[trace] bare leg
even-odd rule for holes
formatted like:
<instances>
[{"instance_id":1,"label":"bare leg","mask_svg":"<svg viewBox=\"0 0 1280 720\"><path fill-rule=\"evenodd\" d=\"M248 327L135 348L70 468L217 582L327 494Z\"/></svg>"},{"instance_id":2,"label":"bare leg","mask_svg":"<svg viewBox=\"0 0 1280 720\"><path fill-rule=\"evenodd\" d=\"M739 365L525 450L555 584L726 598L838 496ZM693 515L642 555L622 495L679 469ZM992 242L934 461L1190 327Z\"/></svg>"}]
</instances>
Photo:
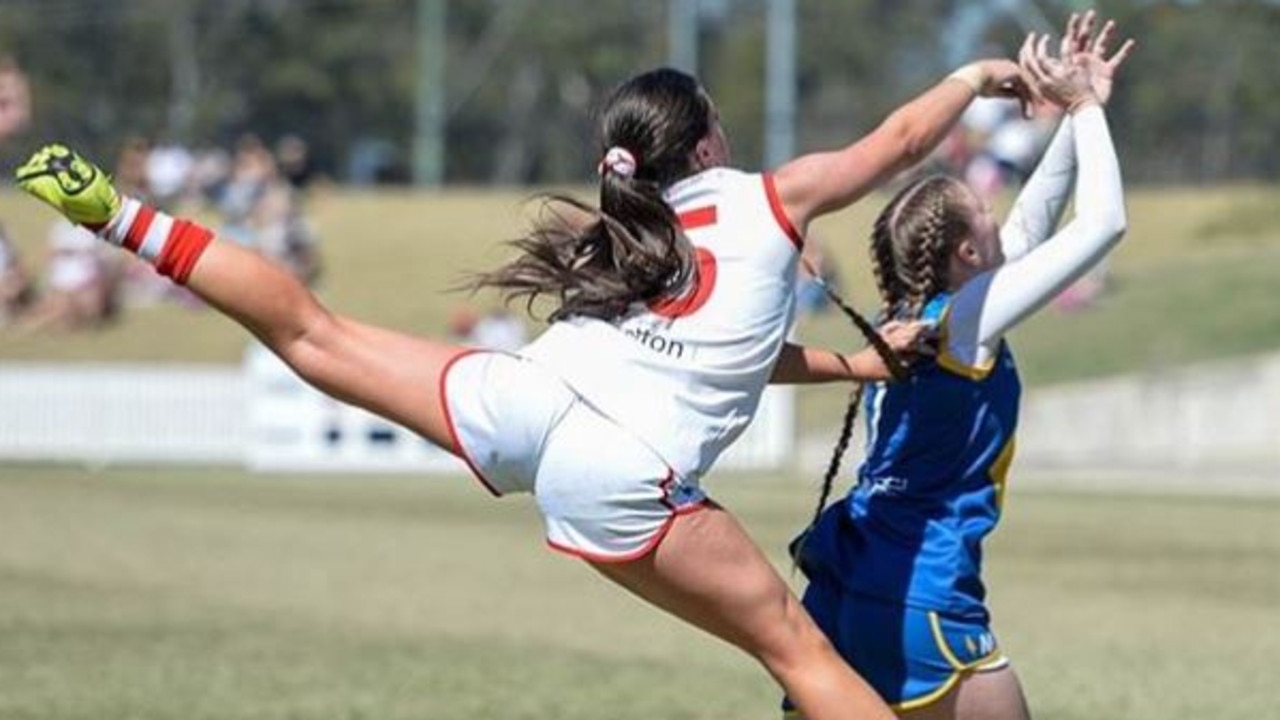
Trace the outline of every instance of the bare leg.
<instances>
[{"instance_id":1,"label":"bare leg","mask_svg":"<svg viewBox=\"0 0 1280 720\"><path fill-rule=\"evenodd\" d=\"M1012 667L1006 666L997 670L978 672L965 676L951 692L937 702L916 710L900 713L901 720L1030 720L1030 714L1018 679Z\"/></svg>"},{"instance_id":2,"label":"bare leg","mask_svg":"<svg viewBox=\"0 0 1280 720\"><path fill-rule=\"evenodd\" d=\"M893 714L871 688L840 658L777 573L734 518L724 509L713 508L678 517L659 547L641 559L625 563L592 563L599 572L655 605L739 647L760 661L809 720L855 719L860 720L892 720Z\"/></svg>"}]
</instances>

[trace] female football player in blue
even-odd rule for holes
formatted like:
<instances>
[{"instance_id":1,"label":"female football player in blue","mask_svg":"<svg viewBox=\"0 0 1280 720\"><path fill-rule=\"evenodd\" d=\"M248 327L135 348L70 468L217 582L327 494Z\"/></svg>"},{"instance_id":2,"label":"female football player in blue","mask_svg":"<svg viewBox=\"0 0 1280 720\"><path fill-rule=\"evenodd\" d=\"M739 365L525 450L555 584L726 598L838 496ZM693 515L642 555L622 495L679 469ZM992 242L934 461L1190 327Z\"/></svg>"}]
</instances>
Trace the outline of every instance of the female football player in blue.
<instances>
[{"instance_id":1,"label":"female football player in blue","mask_svg":"<svg viewBox=\"0 0 1280 720\"><path fill-rule=\"evenodd\" d=\"M880 213L872 237L872 258L886 318L935 320L938 332L937 356L917 361L909 380L867 388L868 452L848 497L823 510L834 471L828 473L816 520L792 547L809 582L803 603L839 651L901 716L915 720L1026 720L1029 715L1019 681L992 634L980 570L982 541L999 519L1016 427L1021 385L1004 335L1090 268L1118 242L1126 227L1120 172L1104 113L1113 74L1134 46L1129 41L1111 58L1104 57L1115 27L1110 23L1093 39L1093 14L1070 19L1058 58L1051 55L1045 38L1028 37L1020 61L1036 92L1063 111L1064 119L1003 227L998 228L984 202L960 181L936 175L906 186ZM1075 180L1075 218L1051 237ZM836 459L848 437L847 423Z\"/></svg>"}]
</instances>

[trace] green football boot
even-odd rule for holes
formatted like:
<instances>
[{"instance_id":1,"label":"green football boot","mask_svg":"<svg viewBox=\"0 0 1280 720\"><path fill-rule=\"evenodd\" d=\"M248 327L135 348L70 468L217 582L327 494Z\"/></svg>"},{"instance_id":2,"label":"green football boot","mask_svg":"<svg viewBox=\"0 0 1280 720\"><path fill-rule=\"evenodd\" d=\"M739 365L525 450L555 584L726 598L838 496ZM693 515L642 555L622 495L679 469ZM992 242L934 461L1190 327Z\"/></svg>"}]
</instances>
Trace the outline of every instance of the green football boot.
<instances>
[{"instance_id":1,"label":"green football boot","mask_svg":"<svg viewBox=\"0 0 1280 720\"><path fill-rule=\"evenodd\" d=\"M14 173L20 188L51 206L72 222L97 230L106 225L120 210L121 200L108 175L64 145L50 144L40 149Z\"/></svg>"}]
</instances>

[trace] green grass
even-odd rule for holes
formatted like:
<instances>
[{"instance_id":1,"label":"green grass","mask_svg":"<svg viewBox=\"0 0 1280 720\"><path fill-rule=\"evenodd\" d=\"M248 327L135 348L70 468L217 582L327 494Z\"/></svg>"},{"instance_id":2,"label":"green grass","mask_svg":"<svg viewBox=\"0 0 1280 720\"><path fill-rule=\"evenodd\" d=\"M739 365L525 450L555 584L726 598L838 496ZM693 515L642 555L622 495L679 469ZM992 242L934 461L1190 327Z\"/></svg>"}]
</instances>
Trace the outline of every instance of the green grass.
<instances>
[{"instance_id":1,"label":"green grass","mask_svg":"<svg viewBox=\"0 0 1280 720\"><path fill-rule=\"evenodd\" d=\"M109 470L0 465L0 716L7 719L188 718L250 719L463 718L776 718L776 692L763 672L733 650L641 605L579 564L546 550L533 506L526 497L495 501L462 478L251 477L233 471ZM1039 720L1207 718L1241 720L1273 716L1273 670L1280 665L1280 629L1274 614L1280 591L1280 500L1061 495L1013 486L1006 521L988 548L988 573L999 638L1016 663ZM732 477L712 482L717 496L737 512L781 568L784 543L807 517L813 497L808 483L789 478Z\"/></svg>"}]
</instances>

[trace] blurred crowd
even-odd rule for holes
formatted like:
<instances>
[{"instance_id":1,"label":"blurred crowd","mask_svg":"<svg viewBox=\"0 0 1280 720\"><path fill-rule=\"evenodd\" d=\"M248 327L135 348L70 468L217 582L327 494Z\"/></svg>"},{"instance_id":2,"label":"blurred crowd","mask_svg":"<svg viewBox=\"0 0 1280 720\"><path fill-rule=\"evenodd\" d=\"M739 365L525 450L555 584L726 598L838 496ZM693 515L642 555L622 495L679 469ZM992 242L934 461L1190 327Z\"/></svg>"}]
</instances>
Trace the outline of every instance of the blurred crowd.
<instances>
[{"instance_id":1,"label":"blurred crowd","mask_svg":"<svg viewBox=\"0 0 1280 720\"><path fill-rule=\"evenodd\" d=\"M208 218L219 236L270 256L308 285L315 285L321 270L317 235L305 216L306 198L315 178L305 141L297 136L283 136L271 147L255 135L244 135L230 148L190 149L179 144L133 136L122 143L110 168L120 191L173 214ZM8 324L24 330L76 330L97 328L111 321L131 307L172 301L198 307L195 297L155 274L149 266L128 253L115 253L84 229L60 219L47 229L44 256L38 264L20 256L11 237L0 228L0 326Z\"/></svg>"}]
</instances>

